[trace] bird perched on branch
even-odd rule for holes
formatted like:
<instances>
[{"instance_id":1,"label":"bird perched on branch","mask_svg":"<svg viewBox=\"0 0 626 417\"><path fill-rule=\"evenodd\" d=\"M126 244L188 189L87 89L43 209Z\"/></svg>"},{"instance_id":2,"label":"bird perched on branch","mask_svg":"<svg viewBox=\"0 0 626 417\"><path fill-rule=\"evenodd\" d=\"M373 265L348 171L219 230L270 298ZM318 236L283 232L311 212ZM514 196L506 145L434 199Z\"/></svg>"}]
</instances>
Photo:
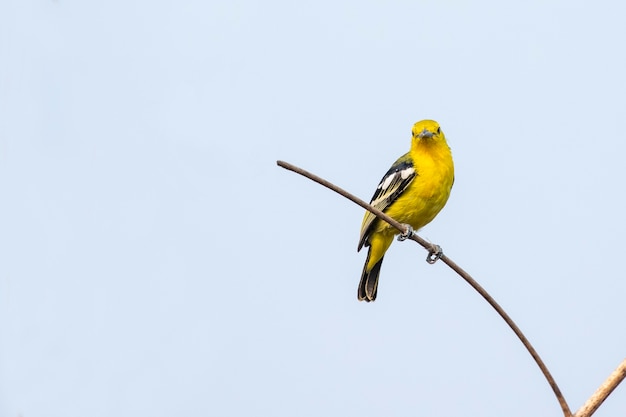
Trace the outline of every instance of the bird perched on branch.
<instances>
[{"instance_id":1,"label":"bird perched on branch","mask_svg":"<svg viewBox=\"0 0 626 417\"><path fill-rule=\"evenodd\" d=\"M413 124L412 133L411 150L396 161L381 180L371 200L370 204L401 223L408 224L415 232L432 221L445 205L449 197L454 180L454 167L450 148L438 123L432 120L423 120ZM369 302L376 300L379 275L384 255L398 232L394 227L379 219L372 212L366 211L361 228L358 252L364 246L369 247L358 290L358 299Z\"/></svg>"}]
</instances>

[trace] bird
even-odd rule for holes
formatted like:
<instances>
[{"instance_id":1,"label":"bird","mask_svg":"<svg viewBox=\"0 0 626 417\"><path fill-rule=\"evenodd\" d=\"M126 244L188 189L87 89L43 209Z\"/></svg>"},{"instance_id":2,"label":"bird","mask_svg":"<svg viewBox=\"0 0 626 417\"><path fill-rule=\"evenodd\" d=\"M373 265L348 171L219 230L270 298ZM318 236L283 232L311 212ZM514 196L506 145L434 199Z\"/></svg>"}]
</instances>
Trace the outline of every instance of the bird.
<instances>
[{"instance_id":1,"label":"bird","mask_svg":"<svg viewBox=\"0 0 626 417\"><path fill-rule=\"evenodd\" d=\"M396 160L380 181L370 202L372 206L384 212L398 222L408 225L415 231L430 223L443 208L448 200L455 178L452 154L440 125L435 120L421 120L413 125L410 151ZM396 229L367 210L362 222L357 252L365 246L368 250L358 289L358 300L369 302L376 300L380 270L384 256L391 244L395 235L399 233Z\"/></svg>"}]
</instances>

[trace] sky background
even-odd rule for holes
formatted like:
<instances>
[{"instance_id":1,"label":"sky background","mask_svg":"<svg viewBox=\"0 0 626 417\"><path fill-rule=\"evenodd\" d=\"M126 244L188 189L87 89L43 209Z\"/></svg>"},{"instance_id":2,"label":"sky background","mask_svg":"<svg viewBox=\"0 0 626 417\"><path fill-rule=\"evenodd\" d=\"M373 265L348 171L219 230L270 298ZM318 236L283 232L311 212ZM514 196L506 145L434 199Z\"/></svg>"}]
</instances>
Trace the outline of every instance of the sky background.
<instances>
[{"instance_id":1,"label":"sky background","mask_svg":"<svg viewBox=\"0 0 626 417\"><path fill-rule=\"evenodd\" d=\"M497 1L321 1L308 3L281 1L152 1L0 0L0 417L277 416L561 416L560 408L543 376L514 334L485 302L444 264L427 265L424 250L412 242L394 243L386 256L376 303L359 303L355 295L366 253L356 252L363 209L335 194L275 165L280 158L316 173L367 200L392 162L409 148L412 123L428 117L439 121L456 158L456 181L447 207L419 235L441 245L446 254L473 275L513 317L543 358L575 411L626 356L624 255L626 72L624 2L532 1L517 4ZM622 416L626 411L626 387L619 386L595 415Z\"/></svg>"}]
</instances>

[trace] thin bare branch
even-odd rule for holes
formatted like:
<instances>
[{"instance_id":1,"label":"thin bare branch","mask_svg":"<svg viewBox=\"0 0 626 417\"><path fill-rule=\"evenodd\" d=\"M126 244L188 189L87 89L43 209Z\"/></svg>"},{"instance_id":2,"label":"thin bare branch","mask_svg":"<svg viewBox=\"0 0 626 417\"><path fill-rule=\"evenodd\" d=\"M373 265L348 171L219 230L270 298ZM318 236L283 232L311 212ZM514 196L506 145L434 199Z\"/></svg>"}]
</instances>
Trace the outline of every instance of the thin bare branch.
<instances>
[{"instance_id":1,"label":"thin bare branch","mask_svg":"<svg viewBox=\"0 0 626 417\"><path fill-rule=\"evenodd\" d=\"M625 358L616 369L607 379L575 414L574 417L590 417L611 393L626 377L626 360Z\"/></svg>"},{"instance_id":2,"label":"thin bare branch","mask_svg":"<svg viewBox=\"0 0 626 417\"><path fill-rule=\"evenodd\" d=\"M537 352L519 328L497 302L489 295L485 289L481 286L465 271L444 254L439 258L458 274L488 302L496 311L513 331L527 349L548 382L554 393L557 399L565 417L572 417L571 411L556 382L549 371L547 367ZM380 219L388 223L402 233L406 233L407 231L404 225L396 221L384 213L339 187L313 174L298 167L283 161L277 161L277 165L306 177L336 192L376 215ZM413 233L410 238L418 243L430 252L436 251L437 247Z\"/></svg>"}]
</instances>

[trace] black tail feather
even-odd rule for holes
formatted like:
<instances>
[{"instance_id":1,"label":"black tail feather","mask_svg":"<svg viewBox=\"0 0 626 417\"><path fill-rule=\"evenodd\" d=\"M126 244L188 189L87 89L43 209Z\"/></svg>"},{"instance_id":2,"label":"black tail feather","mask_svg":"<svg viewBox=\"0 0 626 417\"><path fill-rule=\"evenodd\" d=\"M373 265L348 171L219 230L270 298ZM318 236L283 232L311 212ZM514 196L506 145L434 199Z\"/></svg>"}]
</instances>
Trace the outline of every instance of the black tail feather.
<instances>
[{"instance_id":1,"label":"black tail feather","mask_svg":"<svg viewBox=\"0 0 626 417\"><path fill-rule=\"evenodd\" d=\"M358 289L358 300L368 302L376 300L379 276L383 258L378 261L369 272L366 270L369 261L371 249L370 248L366 259Z\"/></svg>"}]
</instances>

